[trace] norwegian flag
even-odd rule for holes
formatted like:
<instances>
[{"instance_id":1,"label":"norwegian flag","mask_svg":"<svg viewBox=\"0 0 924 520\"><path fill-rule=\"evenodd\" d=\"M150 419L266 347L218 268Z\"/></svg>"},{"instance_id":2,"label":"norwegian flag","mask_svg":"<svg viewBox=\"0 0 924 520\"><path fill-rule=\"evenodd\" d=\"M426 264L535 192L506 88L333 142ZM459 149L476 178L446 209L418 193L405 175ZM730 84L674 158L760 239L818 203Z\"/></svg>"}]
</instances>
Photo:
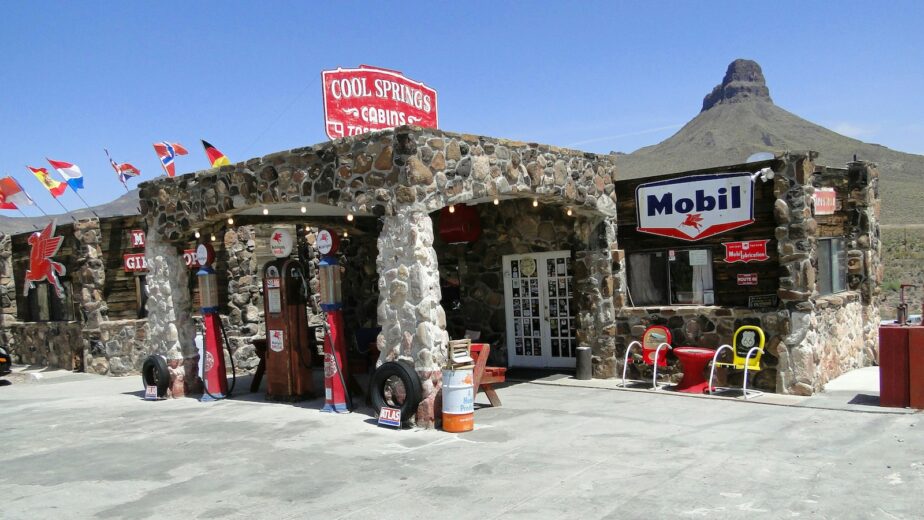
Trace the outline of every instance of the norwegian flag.
<instances>
[{"instance_id":1,"label":"norwegian flag","mask_svg":"<svg viewBox=\"0 0 924 520\"><path fill-rule=\"evenodd\" d=\"M183 146L178 143L162 142L152 144L160 160L166 174L170 177L175 177L175 158L179 155L187 155L188 151Z\"/></svg>"},{"instance_id":2,"label":"norwegian flag","mask_svg":"<svg viewBox=\"0 0 924 520\"><path fill-rule=\"evenodd\" d=\"M129 163L116 163L111 157L107 149L104 149L112 167L119 177L122 184L127 186L127 180L131 177L140 175L141 171Z\"/></svg>"}]
</instances>

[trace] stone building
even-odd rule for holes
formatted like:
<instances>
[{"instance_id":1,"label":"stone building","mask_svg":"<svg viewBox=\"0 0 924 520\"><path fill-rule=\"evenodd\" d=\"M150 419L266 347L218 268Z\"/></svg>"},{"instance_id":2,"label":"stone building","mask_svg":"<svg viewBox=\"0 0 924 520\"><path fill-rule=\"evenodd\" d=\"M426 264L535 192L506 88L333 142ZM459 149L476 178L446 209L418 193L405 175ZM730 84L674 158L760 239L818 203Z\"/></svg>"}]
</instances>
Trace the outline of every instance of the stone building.
<instances>
[{"instance_id":1,"label":"stone building","mask_svg":"<svg viewBox=\"0 0 924 520\"><path fill-rule=\"evenodd\" d=\"M758 324L768 335L768 352L754 383L763 389L808 395L845 370L875 362L877 346L879 261L877 172L869 163L851 163L845 170L817 166L815 154L781 154L772 160L633 181L620 181L616 155L598 155L544 145L410 127L401 127L273 154L220 168L142 183L140 199L146 239L146 289L150 296L146 318L121 327L115 336L132 339L128 355L123 346L96 356L113 336L104 298L81 288L79 301L88 314L85 322L3 323L4 338L23 361L34 343L25 330L56 328L55 335L81 339L86 370L115 374L152 352L185 362L188 381L195 381L196 290L183 254L199 240L213 241L225 306L221 311L239 367L254 367L252 339L265 335L260 275L268 233L274 226L288 226L299 238L298 256L311 274L311 289L317 294L315 232L323 227L345 235L342 257L347 330L381 328L376 341L381 362L398 359L413 364L423 384L425 398L418 410L417 425L432 426L448 340L475 331L492 346L492 364L573 370L577 347L591 348L594 377L619 377L626 346L652 324L666 324L680 343L714 347L728 342L739 324ZM637 231L634 197L639 184L737 172L751 177L754 222L699 240L658 237ZM649 265L658 254L703 258L695 270L710 281L693 287L647 287L639 265ZM765 241L769 257L759 263L725 263L722 244L732 241ZM71 253L78 272L90 270L104 249L78 245ZM822 215L813 210L816 190L837 194L832 212ZM449 232L464 217L481 231L458 243ZM13 280L0 262L0 285L5 295L21 286L20 277ZM11 240L0 237L0 261L9 256ZM673 360L664 377L677 378L682 367ZM90 274L70 283L106 284ZM322 319L317 305L309 310L312 320ZM748 286L729 282L742 273ZM18 312L9 313L4 295L4 321ZM77 226L101 226L94 220Z\"/></svg>"}]
</instances>

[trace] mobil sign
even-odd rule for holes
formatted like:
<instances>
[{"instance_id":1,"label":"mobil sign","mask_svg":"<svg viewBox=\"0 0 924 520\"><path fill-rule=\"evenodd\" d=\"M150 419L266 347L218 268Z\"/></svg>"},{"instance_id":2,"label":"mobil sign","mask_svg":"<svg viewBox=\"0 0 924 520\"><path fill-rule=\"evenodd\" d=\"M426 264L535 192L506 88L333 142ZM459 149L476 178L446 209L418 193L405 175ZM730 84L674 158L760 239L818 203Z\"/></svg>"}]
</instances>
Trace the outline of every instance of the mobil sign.
<instances>
[{"instance_id":1,"label":"mobil sign","mask_svg":"<svg viewBox=\"0 0 924 520\"><path fill-rule=\"evenodd\" d=\"M753 223L753 181L750 173L725 173L719 174L695 176L641 184L636 188L637 219L639 232L693 241L712 236Z\"/></svg>"},{"instance_id":2,"label":"mobil sign","mask_svg":"<svg viewBox=\"0 0 924 520\"><path fill-rule=\"evenodd\" d=\"M414 125L431 128L438 128L437 107L437 91L423 84L407 78L397 71L361 65L358 69L341 69L322 71L322 81L326 132L329 138L334 139L405 125Z\"/></svg>"}]
</instances>

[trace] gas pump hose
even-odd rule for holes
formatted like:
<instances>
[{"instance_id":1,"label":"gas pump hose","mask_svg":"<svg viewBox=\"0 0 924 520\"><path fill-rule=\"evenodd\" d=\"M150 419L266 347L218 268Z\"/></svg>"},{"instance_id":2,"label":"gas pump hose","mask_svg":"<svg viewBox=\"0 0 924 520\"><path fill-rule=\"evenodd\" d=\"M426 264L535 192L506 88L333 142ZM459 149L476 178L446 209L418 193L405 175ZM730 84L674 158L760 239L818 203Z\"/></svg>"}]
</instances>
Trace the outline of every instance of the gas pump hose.
<instances>
[{"instance_id":1,"label":"gas pump hose","mask_svg":"<svg viewBox=\"0 0 924 520\"><path fill-rule=\"evenodd\" d=\"M228 351L230 363L232 371L232 383L225 397L216 396L210 393L207 388L207 385L203 385L204 392L210 397L215 400L220 400L230 398L236 385L236 369L233 358L233 354L230 348L230 344L222 321L219 316L218 321L223 337L226 350Z\"/></svg>"}]
</instances>

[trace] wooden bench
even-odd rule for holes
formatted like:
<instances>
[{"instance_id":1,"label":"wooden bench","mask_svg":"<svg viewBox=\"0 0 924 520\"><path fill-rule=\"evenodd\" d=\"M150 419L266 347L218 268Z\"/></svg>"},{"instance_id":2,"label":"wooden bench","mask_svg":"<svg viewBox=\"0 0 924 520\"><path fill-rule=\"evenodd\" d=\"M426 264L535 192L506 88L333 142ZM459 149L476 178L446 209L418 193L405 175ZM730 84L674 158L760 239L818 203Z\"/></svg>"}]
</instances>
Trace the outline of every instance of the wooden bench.
<instances>
[{"instance_id":1,"label":"wooden bench","mask_svg":"<svg viewBox=\"0 0 924 520\"><path fill-rule=\"evenodd\" d=\"M505 375L506 371L506 367L494 367L486 366L490 351L490 344L474 343L471 346L471 355L475 362L475 367L473 372L474 380L474 396L477 397L479 391L484 391L490 402L492 407L497 407L501 406L501 401L498 396L492 385L496 383L503 383L506 379Z\"/></svg>"}]
</instances>

